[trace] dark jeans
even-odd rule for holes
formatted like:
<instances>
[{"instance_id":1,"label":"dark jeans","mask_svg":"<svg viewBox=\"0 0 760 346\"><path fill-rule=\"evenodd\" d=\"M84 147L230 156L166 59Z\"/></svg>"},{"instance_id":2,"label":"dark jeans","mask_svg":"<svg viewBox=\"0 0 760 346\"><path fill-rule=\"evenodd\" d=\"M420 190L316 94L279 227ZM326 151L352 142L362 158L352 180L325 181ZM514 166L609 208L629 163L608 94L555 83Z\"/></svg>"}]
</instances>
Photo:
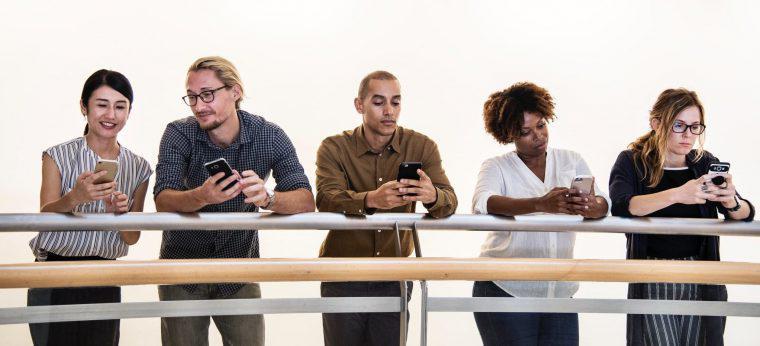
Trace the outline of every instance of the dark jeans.
<instances>
[{"instance_id":1,"label":"dark jeans","mask_svg":"<svg viewBox=\"0 0 760 346\"><path fill-rule=\"evenodd\" d=\"M574 313L474 313L477 326L484 344L488 346L495 345L525 346L530 345L579 345L578 322L578 315ZM513 297L490 281L479 281L474 283L473 292L473 297Z\"/></svg>"},{"instance_id":2,"label":"dark jeans","mask_svg":"<svg viewBox=\"0 0 760 346\"><path fill-rule=\"evenodd\" d=\"M400 323L400 313L322 313L323 321L324 342L326 346L349 345L399 345ZM321 297L369 297L400 296L400 282L322 282L321 287ZM411 298L413 283L407 281L407 302ZM406 318L408 326L409 313Z\"/></svg>"},{"instance_id":3,"label":"dark jeans","mask_svg":"<svg viewBox=\"0 0 760 346\"><path fill-rule=\"evenodd\" d=\"M119 339L119 320L95 320L91 321L81 321L28 324L34 345L118 345ZM120 287L78 287L76 288L33 288L28 290L28 306L109 303L120 303ZM49 254L47 261L107 260L99 257L67 257Z\"/></svg>"}]
</instances>

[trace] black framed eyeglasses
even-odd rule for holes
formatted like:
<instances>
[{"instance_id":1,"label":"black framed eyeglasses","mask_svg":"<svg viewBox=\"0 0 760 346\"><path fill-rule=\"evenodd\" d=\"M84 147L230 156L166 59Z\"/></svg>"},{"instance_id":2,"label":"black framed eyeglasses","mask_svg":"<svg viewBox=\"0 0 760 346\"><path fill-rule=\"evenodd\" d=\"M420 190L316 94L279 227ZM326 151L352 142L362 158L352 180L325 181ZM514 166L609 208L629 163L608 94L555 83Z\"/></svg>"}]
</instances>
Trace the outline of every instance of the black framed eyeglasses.
<instances>
[{"instance_id":1,"label":"black framed eyeglasses","mask_svg":"<svg viewBox=\"0 0 760 346\"><path fill-rule=\"evenodd\" d=\"M684 123L680 122L675 122L672 127L672 131L675 133L683 133L687 131L687 128L693 135L698 135L702 134L705 130L706 126L702 124L696 124L688 125Z\"/></svg>"},{"instance_id":2,"label":"black framed eyeglasses","mask_svg":"<svg viewBox=\"0 0 760 346\"><path fill-rule=\"evenodd\" d=\"M213 102L215 96L215 92L229 87L225 85L215 89L203 91L197 95L193 94L189 94L182 97L183 101L189 106L196 106L198 99L199 99L205 103Z\"/></svg>"}]
</instances>

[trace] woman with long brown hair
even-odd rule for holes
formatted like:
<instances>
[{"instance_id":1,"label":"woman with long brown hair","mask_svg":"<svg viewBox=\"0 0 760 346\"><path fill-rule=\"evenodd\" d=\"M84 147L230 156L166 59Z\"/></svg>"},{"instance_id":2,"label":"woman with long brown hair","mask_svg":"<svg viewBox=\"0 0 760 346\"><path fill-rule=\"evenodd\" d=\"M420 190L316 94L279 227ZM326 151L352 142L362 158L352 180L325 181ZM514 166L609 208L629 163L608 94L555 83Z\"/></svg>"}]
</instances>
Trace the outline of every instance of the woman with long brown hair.
<instances>
[{"instance_id":1,"label":"woman with long brown hair","mask_svg":"<svg viewBox=\"0 0 760 346\"><path fill-rule=\"evenodd\" d=\"M650 112L649 121L651 130L629 145L629 149L621 152L611 171L610 182L611 211L614 216L644 217L718 218L718 212L727 219L751 221L754 215L754 207L738 195L731 175L726 173L722 179L714 180L715 174L709 172L710 165L720 160L703 149L706 125L703 107L695 92L684 89L668 89L661 93ZM722 345L725 317L658 315L628 315L627 337L628 345ZM719 260L719 238L715 236L656 234L627 234L627 258L658 260ZM725 285L711 285L657 283L629 284L628 298L633 299L663 299L725 301L727 297Z\"/></svg>"}]
</instances>

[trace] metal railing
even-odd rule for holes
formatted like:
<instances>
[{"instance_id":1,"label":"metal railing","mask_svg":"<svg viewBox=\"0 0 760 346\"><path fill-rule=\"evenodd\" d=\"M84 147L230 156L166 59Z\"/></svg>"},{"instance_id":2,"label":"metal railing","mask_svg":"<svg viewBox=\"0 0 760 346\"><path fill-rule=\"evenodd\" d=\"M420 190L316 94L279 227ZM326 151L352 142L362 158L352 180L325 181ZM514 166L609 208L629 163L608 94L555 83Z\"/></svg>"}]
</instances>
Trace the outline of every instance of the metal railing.
<instances>
[{"instance_id":1,"label":"metal railing","mask_svg":"<svg viewBox=\"0 0 760 346\"><path fill-rule=\"evenodd\" d=\"M699 219L630 219L611 217L598 220L583 220L579 217L545 216L529 216L510 218L481 215L456 215L442 219L432 219L420 214L377 214L358 218L329 213L311 213L287 216L253 213L207 213L203 214L131 213L121 215L40 213L36 214L0 214L0 232L133 229L152 230L207 230L230 229L287 230L373 230L413 230L416 258L237 259L82 262L47 262L0 265L0 288L194 283L217 282L310 281L401 281L401 297L323 298L178 301L19 307L0 309L0 324L104 319L283 313L395 312L401 313L401 344L406 341L406 281L419 280L422 288L420 344L427 343L427 317L429 312L570 312L743 316L760 317L760 303L601 299L428 297L427 280L533 280L558 281L661 282L732 284L760 284L760 264L733 262L544 259L471 259L423 258L417 230L445 230L628 233L760 236L760 223Z\"/></svg>"}]
</instances>

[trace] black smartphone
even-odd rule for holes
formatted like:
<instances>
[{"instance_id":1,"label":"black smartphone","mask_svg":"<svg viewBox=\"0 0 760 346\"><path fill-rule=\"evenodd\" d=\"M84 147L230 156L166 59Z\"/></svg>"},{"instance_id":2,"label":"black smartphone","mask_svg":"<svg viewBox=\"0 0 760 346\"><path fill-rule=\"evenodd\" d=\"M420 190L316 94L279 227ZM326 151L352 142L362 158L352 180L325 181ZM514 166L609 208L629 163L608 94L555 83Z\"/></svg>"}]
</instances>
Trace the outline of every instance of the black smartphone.
<instances>
[{"instance_id":1,"label":"black smartphone","mask_svg":"<svg viewBox=\"0 0 760 346\"><path fill-rule=\"evenodd\" d=\"M213 176L221 172L225 173L224 177L218 181L222 181L233 175L232 169L227 162L225 158L220 158L203 164L209 174L209 176ZM237 183L237 181L233 181L224 188L223 190L229 189Z\"/></svg>"},{"instance_id":2,"label":"black smartphone","mask_svg":"<svg viewBox=\"0 0 760 346\"><path fill-rule=\"evenodd\" d=\"M726 162L719 162L715 163L711 163L709 166L708 173L715 175L711 178L711 182L715 185L720 186L725 183L725 178L723 175L729 171L730 167L730 163Z\"/></svg>"},{"instance_id":3,"label":"black smartphone","mask_svg":"<svg viewBox=\"0 0 760 346\"><path fill-rule=\"evenodd\" d=\"M419 180L420 178L419 173L418 175L417 170L422 168L422 162L402 162L399 166L397 178L397 182L403 179Z\"/></svg>"},{"instance_id":4,"label":"black smartphone","mask_svg":"<svg viewBox=\"0 0 760 346\"><path fill-rule=\"evenodd\" d=\"M418 175L417 170L422 168L422 162L402 162L399 166L398 174L397 177L397 181L404 179L419 180L420 178L419 173ZM407 196L416 196L416 194L408 193Z\"/></svg>"}]
</instances>

